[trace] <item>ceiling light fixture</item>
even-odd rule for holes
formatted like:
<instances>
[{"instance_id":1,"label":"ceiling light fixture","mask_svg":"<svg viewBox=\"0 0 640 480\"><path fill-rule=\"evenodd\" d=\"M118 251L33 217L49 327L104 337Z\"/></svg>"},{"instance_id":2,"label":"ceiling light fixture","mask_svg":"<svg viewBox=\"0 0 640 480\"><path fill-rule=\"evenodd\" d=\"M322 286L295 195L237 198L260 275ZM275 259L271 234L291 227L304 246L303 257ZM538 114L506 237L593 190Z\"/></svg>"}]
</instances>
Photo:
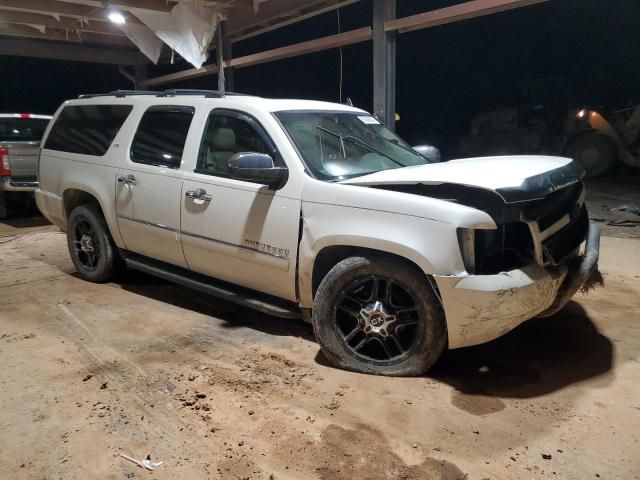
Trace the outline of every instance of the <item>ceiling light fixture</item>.
<instances>
[{"instance_id":1,"label":"ceiling light fixture","mask_svg":"<svg viewBox=\"0 0 640 480\"><path fill-rule=\"evenodd\" d=\"M117 11L111 11L108 15L108 19L113 23L120 25L126 24L126 20L124 16L121 12Z\"/></svg>"}]
</instances>

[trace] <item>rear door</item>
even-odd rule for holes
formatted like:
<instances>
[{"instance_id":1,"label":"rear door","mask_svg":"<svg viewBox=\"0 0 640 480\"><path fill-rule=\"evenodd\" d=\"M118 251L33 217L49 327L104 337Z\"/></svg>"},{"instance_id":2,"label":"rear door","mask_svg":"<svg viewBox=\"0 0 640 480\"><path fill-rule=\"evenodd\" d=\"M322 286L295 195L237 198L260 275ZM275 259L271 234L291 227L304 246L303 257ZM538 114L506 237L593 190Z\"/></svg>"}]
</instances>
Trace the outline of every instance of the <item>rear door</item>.
<instances>
[{"instance_id":1,"label":"rear door","mask_svg":"<svg viewBox=\"0 0 640 480\"><path fill-rule=\"evenodd\" d=\"M127 250L183 267L186 265L179 237L182 176L180 169L185 144L194 113L194 107L161 105L148 108L143 114L132 142L126 168L118 168L115 189L118 226Z\"/></svg>"},{"instance_id":2,"label":"rear door","mask_svg":"<svg viewBox=\"0 0 640 480\"><path fill-rule=\"evenodd\" d=\"M181 205L181 236L184 253L189 266L192 270L236 284L291 300L296 300L296 263L301 204L299 194L294 195L289 187L274 191L263 185L231 178L228 171L228 160L234 153L254 151L271 155L277 165L285 166L274 143L257 120L243 113L229 110L214 109L209 116L201 143L195 170L185 171Z\"/></svg>"}]
</instances>

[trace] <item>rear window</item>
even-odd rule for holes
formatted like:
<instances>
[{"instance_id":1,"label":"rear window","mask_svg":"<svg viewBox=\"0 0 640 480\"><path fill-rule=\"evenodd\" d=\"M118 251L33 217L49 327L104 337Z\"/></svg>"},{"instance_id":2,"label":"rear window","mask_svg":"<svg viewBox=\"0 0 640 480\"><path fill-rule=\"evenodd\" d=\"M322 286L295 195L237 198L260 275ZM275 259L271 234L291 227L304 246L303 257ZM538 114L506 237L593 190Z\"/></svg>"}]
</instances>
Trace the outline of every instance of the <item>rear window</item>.
<instances>
[{"instance_id":1,"label":"rear window","mask_svg":"<svg viewBox=\"0 0 640 480\"><path fill-rule=\"evenodd\" d=\"M174 168L179 168L189 128L195 111L193 107L179 106L155 106L148 109L143 115L133 141L131 149L131 160L137 163Z\"/></svg>"},{"instance_id":2,"label":"rear window","mask_svg":"<svg viewBox=\"0 0 640 480\"><path fill-rule=\"evenodd\" d=\"M101 156L106 153L116 135L132 109L132 105L89 105L85 106L66 106L59 115L52 128L46 141L44 148L59 151L97 156Z\"/></svg>"},{"instance_id":3,"label":"rear window","mask_svg":"<svg viewBox=\"0 0 640 480\"><path fill-rule=\"evenodd\" d=\"M23 141L40 141L48 124L49 120L47 119L19 118L0 118L0 142Z\"/></svg>"}]
</instances>

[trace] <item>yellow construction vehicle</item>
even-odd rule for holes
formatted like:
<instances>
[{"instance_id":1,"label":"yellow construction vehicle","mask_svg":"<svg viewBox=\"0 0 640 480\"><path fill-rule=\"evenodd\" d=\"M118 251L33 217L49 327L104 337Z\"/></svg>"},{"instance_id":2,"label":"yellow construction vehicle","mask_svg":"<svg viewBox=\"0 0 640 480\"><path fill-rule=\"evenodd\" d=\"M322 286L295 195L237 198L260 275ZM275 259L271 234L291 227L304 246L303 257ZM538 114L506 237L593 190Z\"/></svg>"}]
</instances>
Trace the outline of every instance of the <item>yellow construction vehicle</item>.
<instances>
[{"instance_id":1,"label":"yellow construction vehicle","mask_svg":"<svg viewBox=\"0 0 640 480\"><path fill-rule=\"evenodd\" d=\"M582 109L576 113L574 126L568 133L563 149L563 153L581 163L589 176L597 176L605 174L611 171L617 162L636 168L640 168L640 104L631 107L615 110L605 114L595 110Z\"/></svg>"}]
</instances>

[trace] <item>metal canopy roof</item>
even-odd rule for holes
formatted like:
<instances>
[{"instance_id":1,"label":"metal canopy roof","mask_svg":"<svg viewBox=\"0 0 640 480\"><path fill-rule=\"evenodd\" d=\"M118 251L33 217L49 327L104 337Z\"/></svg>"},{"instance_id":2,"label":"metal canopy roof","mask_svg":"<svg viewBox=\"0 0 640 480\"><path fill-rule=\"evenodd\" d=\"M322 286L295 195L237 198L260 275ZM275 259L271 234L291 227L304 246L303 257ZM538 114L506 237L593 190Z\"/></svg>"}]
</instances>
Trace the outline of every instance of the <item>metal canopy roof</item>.
<instances>
[{"instance_id":1,"label":"metal canopy roof","mask_svg":"<svg viewBox=\"0 0 640 480\"><path fill-rule=\"evenodd\" d=\"M120 29L108 20L107 15L111 8L123 13L128 23L141 23L135 16L126 11L131 8L167 12L180 2L225 6L225 39L231 43L270 31L354 3L358 0L107 0L0 0L0 54L128 65L140 65L148 62ZM448 23L541 2L547 0L473 0L446 8L398 19L391 19L385 23L385 31L403 32ZM279 59L372 39L372 28L366 28L332 36L281 49L273 54L263 55L259 53L228 66L249 66L259 62ZM188 78L217 72L215 65L209 65L204 72L191 72Z\"/></svg>"},{"instance_id":2,"label":"metal canopy roof","mask_svg":"<svg viewBox=\"0 0 640 480\"><path fill-rule=\"evenodd\" d=\"M373 0L373 16L370 26L235 58L231 57L231 44L353 3L360 0L89 0L0 0L0 54L116 64L122 73L133 82L136 88L157 86L218 73L218 90L225 91L225 69L236 69L358 43L373 40L373 72L374 112L388 127L393 128L395 107L395 54L397 34L470 19L543 2L548 0L472 0L402 18L396 18L396 0ZM215 63L151 78L146 77L146 59L119 29L108 20L109 9L117 9L125 15L127 23L140 21L126 10L133 8L168 12L179 2L187 2L214 5L224 5L225 20L217 31L216 44L222 47L216 49ZM133 74L123 69L125 65L133 66ZM233 90L233 76L230 74L229 85Z\"/></svg>"},{"instance_id":3,"label":"metal canopy roof","mask_svg":"<svg viewBox=\"0 0 640 480\"><path fill-rule=\"evenodd\" d=\"M113 9L120 11L129 23L140 23L139 19L126 11L131 8L168 12L179 2L219 5L223 4L226 17L225 34L231 42L247 38L353 3L358 0L337 1L333 0L113 0L105 1L83 0L0 0L0 54L131 65L148 63L119 28L108 20L107 15Z\"/></svg>"}]
</instances>

